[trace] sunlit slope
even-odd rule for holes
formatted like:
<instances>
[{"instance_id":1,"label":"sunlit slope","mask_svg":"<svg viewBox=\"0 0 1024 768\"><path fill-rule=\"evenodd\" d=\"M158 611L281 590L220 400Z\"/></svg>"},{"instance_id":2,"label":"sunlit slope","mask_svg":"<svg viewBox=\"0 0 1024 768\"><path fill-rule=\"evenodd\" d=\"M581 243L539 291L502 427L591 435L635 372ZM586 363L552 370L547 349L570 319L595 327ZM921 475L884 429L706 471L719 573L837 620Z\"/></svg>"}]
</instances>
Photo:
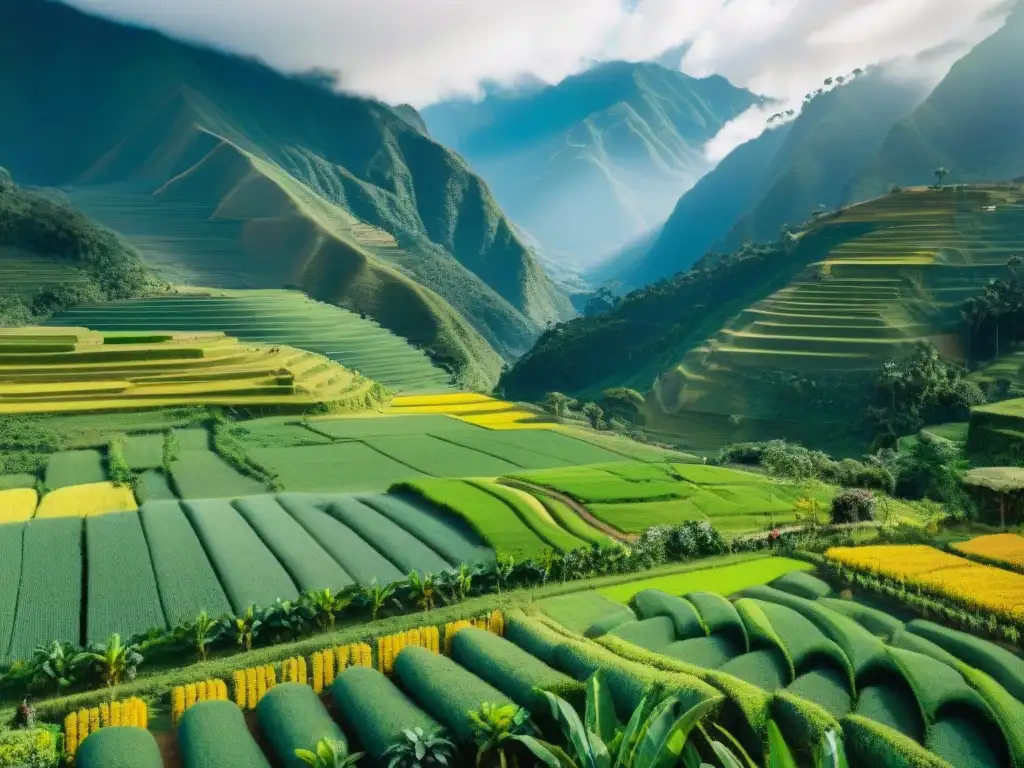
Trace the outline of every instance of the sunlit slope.
<instances>
[{"instance_id":1,"label":"sunlit slope","mask_svg":"<svg viewBox=\"0 0 1024 768\"><path fill-rule=\"evenodd\" d=\"M291 347L241 343L219 332L165 334L143 333L105 334L79 327L1 329L0 339L0 414L54 413L117 410L193 405L217 405L302 411L318 405L329 410L365 410L383 401L380 385L321 356Z\"/></svg>"},{"instance_id":2,"label":"sunlit slope","mask_svg":"<svg viewBox=\"0 0 1024 768\"><path fill-rule=\"evenodd\" d=\"M470 370L475 383L493 379L501 363L458 323L471 327L495 350L507 357L526 350L542 326L570 315L571 307L535 263L481 181L460 158L434 142L384 104L334 92L302 78L288 78L255 62L171 40L155 33L87 16L59 3L31 1L0 5L0 100L7 104L32 104L32 110L12 110L0 126L0 162L26 183L73 187L74 198L101 222L126 230L153 262L191 282L209 285L211 274L228 286L285 287L287 279L320 298L364 312L443 359ZM381 306L411 306L411 317L384 315Z\"/></svg>"},{"instance_id":3,"label":"sunlit slope","mask_svg":"<svg viewBox=\"0 0 1024 768\"><path fill-rule=\"evenodd\" d=\"M871 372L886 360L906 357L919 342L928 341L953 358L960 358L959 306L1005 268L1007 259L1024 247L1024 192L1016 188L959 190L910 190L854 207L821 228L861 222L872 224L872 230L844 240L770 296L747 306L708 342L689 351L681 365L661 377L656 387L664 408L778 419L782 414L760 411L751 374L768 368L810 376L832 372Z\"/></svg>"},{"instance_id":4,"label":"sunlit slope","mask_svg":"<svg viewBox=\"0 0 1024 768\"><path fill-rule=\"evenodd\" d=\"M425 354L371 320L334 306L311 300L298 292L281 290L199 291L178 295L74 307L56 316L50 323L57 325L79 325L102 331L220 331L242 340L287 345L311 351L339 363L397 391L413 392L450 389L450 374L432 363Z\"/></svg>"}]
</instances>

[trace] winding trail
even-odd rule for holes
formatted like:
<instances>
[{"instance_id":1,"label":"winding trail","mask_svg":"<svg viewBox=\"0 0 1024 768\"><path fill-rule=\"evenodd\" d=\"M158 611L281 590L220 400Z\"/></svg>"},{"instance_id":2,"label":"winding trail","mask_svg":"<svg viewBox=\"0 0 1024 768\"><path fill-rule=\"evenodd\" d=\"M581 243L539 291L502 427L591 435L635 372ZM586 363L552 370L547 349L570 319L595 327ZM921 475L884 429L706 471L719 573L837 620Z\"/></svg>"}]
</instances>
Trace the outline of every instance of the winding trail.
<instances>
[{"instance_id":1,"label":"winding trail","mask_svg":"<svg viewBox=\"0 0 1024 768\"><path fill-rule=\"evenodd\" d=\"M626 534L598 519L578 501L567 495L548 487L534 484L525 481L507 478L502 478L499 483L521 491L546 495L561 502L567 506L590 526L600 531L614 540L626 544L634 542L639 538L636 534Z\"/></svg>"}]
</instances>

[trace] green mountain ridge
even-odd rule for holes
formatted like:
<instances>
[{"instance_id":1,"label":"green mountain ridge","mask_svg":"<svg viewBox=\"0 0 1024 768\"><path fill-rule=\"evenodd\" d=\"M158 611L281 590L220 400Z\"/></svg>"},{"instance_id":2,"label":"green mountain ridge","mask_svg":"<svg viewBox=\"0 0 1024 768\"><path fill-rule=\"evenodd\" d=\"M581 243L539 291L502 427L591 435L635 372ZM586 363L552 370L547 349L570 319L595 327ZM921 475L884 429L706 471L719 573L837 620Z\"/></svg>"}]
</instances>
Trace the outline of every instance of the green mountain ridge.
<instances>
[{"instance_id":1,"label":"green mountain ridge","mask_svg":"<svg viewBox=\"0 0 1024 768\"><path fill-rule=\"evenodd\" d=\"M0 126L0 159L23 183L65 187L78 208L124 235L170 280L179 266L192 283L226 287L301 287L313 296L369 315L465 375L465 382L484 387L495 379L502 360L526 351L542 326L572 316L571 306L532 258L482 182L457 156L429 139L403 115L378 102L335 93L301 79L283 76L259 63L179 42L154 32L96 18L47 0L0 4L0 102L7 108Z\"/></svg>"},{"instance_id":2,"label":"green mountain ridge","mask_svg":"<svg viewBox=\"0 0 1024 768\"><path fill-rule=\"evenodd\" d=\"M892 81L871 72L812 100L794 122L768 129L758 137L737 148L681 198L649 253L630 267L624 266L620 278L629 285L642 285L688 268L709 251L726 252L737 250L745 241L762 242L774 240L783 225L795 225L807 219L820 205L829 210L847 201L850 186L859 172L881 146L893 123L910 112L923 96L916 86Z\"/></svg>"},{"instance_id":3,"label":"green mountain ridge","mask_svg":"<svg viewBox=\"0 0 1024 768\"><path fill-rule=\"evenodd\" d=\"M552 256L590 263L610 254L663 222L677 196L709 168L702 147L727 122L758 101L756 97L718 77L698 80L655 64L610 62L554 85L520 92L492 92L481 103L451 102L430 107L422 113L433 137L461 153L488 182L506 212Z\"/></svg>"},{"instance_id":4,"label":"green mountain ridge","mask_svg":"<svg viewBox=\"0 0 1024 768\"><path fill-rule=\"evenodd\" d=\"M934 170L941 166L950 171L945 183L971 183L1017 178L1024 172L1024 91L1019 86L1024 70L1024 5L1019 3L1002 28L957 62L943 80L917 109L894 126L874 159L860 174L848 195L852 199L862 199L886 192L894 185L907 186L934 183Z\"/></svg>"}]
</instances>

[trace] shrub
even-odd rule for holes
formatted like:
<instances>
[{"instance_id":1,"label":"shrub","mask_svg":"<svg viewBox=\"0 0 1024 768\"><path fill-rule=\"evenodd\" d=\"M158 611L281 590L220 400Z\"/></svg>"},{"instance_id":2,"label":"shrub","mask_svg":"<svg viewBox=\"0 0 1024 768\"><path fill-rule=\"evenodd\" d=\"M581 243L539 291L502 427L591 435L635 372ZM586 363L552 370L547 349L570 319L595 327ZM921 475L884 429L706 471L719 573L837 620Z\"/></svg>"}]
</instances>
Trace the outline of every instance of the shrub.
<instances>
[{"instance_id":1,"label":"shrub","mask_svg":"<svg viewBox=\"0 0 1024 768\"><path fill-rule=\"evenodd\" d=\"M91 735L83 742L76 755L76 767L81 768L163 768L163 759L155 739L151 733L143 728L131 726L104 728Z\"/></svg>"},{"instance_id":2,"label":"shrub","mask_svg":"<svg viewBox=\"0 0 1024 768\"><path fill-rule=\"evenodd\" d=\"M269 768L269 764L253 737L239 708L233 702L217 701L201 702L188 709L182 717L178 730L179 741L184 764L192 768Z\"/></svg>"},{"instance_id":3,"label":"shrub","mask_svg":"<svg viewBox=\"0 0 1024 768\"><path fill-rule=\"evenodd\" d=\"M58 739L55 730L48 728L34 728L28 729L5 731L0 732L0 768L56 768L59 758L57 749Z\"/></svg>"},{"instance_id":4,"label":"shrub","mask_svg":"<svg viewBox=\"0 0 1024 768\"><path fill-rule=\"evenodd\" d=\"M294 754L297 749L313 749L320 739L326 738L332 741L345 741L342 731L330 716L312 687L299 683L286 683L276 686L265 695L255 709L261 730L265 735L280 763L288 768L301 768L306 764Z\"/></svg>"},{"instance_id":5,"label":"shrub","mask_svg":"<svg viewBox=\"0 0 1024 768\"><path fill-rule=\"evenodd\" d=\"M404 729L422 728L426 733L436 732L440 726L432 717L420 709L393 683L384 675L371 667L353 666L345 670L335 681L331 687L331 694L345 725L358 739L374 760L379 760L391 745L401 742Z\"/></svg>"},{"instance_id":6,"label":"shrub","mask_svg":"<svg viewBox=\"0 0 1024 768\"><path fill-rule=\"evenodd\" d=\"M874 495L869 491L864 489L847 489L839 493L833 500L831 514L832 524L839 524L874 521L875 503Z\"/></svg>"}]
</instances>

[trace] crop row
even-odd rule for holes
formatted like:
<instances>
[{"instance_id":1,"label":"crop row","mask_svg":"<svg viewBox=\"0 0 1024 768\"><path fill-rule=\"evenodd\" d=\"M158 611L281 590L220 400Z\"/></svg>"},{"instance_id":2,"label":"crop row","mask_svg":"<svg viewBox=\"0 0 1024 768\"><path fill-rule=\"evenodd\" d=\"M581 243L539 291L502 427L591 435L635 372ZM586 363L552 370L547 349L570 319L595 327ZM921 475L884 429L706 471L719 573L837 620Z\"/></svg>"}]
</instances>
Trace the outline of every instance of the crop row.
<instances>
[{"instance_id":1,"label":"crop row","mask_svg":"<svg viewBox=\"0 0 1024 768\"><path fill-rule=\"evenodd\" d=\"M124 700L117 700L89 709L81 709L66 716L64 722L64 737L65 753L69 759L73 758L79 747L89 735L103 728L125 726L131 726L144 729L148 727L148 712L146 704L140 699L134 697Z\"/></svg>"}]
</instances>

